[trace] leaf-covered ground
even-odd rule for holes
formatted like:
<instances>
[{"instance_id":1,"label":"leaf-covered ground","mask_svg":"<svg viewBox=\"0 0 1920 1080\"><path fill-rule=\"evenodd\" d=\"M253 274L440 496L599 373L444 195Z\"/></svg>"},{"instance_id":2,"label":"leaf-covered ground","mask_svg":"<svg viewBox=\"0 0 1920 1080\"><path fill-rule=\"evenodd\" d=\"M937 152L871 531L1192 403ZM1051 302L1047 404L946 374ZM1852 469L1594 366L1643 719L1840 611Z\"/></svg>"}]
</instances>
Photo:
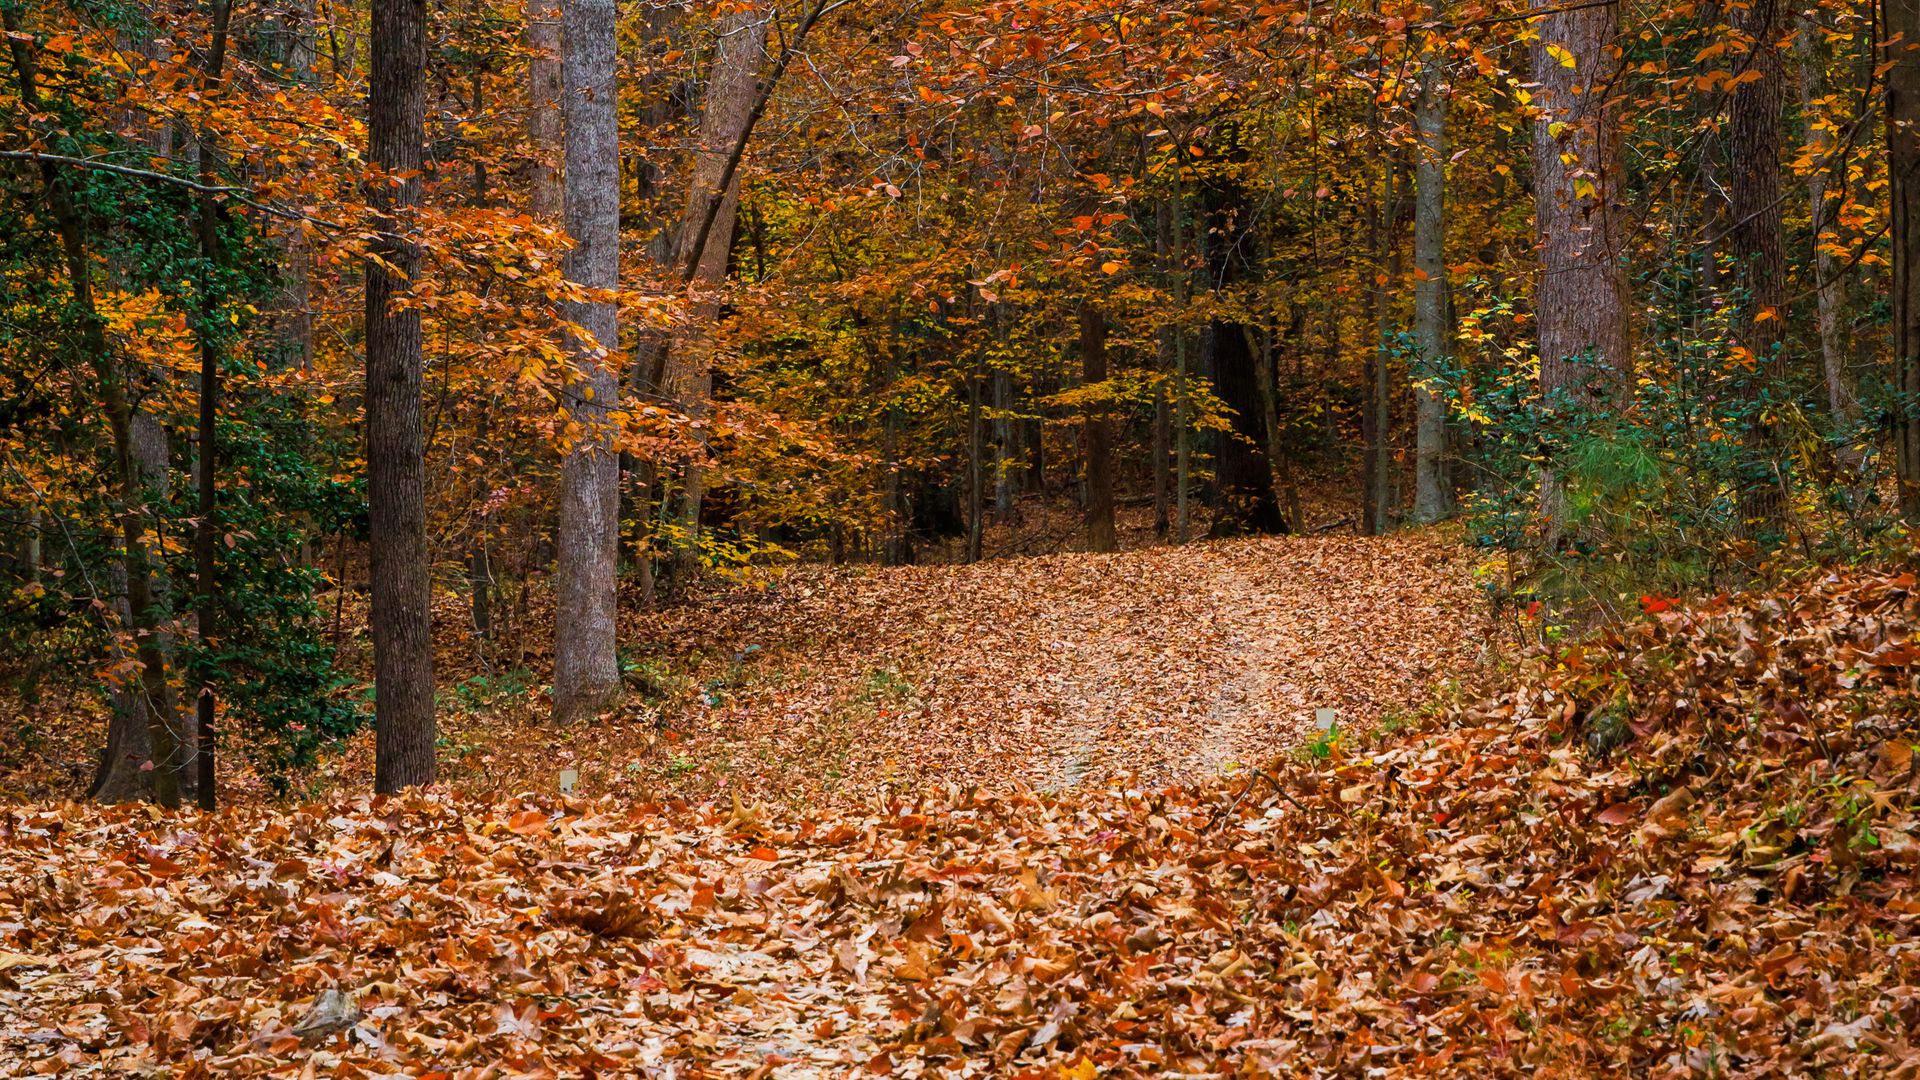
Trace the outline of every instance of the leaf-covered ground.
<instances>
[{"instance_id":1,"label":"leaf-covered ground","mask_svg":"<svg viewBox=\"0 0 1920 1080\"><path fill-rule=\"evenodd\" d=\"M1911 1033L1920 1027L1920 779L1915 577L1902 573L1803 581L1790 593L1661 610L1634 628L1546 658L1404 730L1195 786L975 795L952 784L854 811L812 813L614 800L483 802L427 796L306 811L239 810L213 819L77 807L13 808L0 821L0 1069L173 1075L516 1076L1814 1076L1920 1076Z\"/></svg>"},{"instance_id":2,"label":"leaf-covered ground","mask_svg":"<svg viewBox=\"0 0 1920 1080\"><path fill-rule=\"evenodd\" d=\"M1344 728L1362 728L1419 704L1438 681L1470 670L1486 644L1484 606L1472 589L1470 562L1445 530L1378 539L1346 537L1271 538L1143 549L1110 556L1072 554L954 566L794 570L763 591L735 589L659 613L631 611L626 629L635 662L628 711L592 727L560 733L540 724L544 698L533 694L516 738L501 738L499 717L443 708L451 782L464 792L501 794L554 789L559 769L576 769L583 794L772 801L794 806L858 803L878 792L913 793L932 783L1057 790L1126 773L1147 784L1204 779L1297 745L1314 734L1314 709L1333 708Z\"/></svg>"}]
</instances>

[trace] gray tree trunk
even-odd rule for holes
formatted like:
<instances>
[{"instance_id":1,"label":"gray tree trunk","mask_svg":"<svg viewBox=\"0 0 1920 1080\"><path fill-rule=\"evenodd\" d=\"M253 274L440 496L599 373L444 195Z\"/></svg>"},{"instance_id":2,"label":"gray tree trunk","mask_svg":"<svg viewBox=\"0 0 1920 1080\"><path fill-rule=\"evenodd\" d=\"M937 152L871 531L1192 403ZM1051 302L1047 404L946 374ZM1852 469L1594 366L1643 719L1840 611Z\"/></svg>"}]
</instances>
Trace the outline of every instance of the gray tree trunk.
<instances>
[{"instance_id":1,"label":"gray tree trunk","mask_svg":"<svg viewBox=\"0 0 1920 1080\"><path fill-rule=\"evenodd\" d=\"M563 115L562 110L563 77L562 70L563 32L561 8L557 0L527 0L528 94L527 136L532 157L528 164L531 216L544 223L558 225L564 212L564 196L561 175Z\"/></svg>"},{"instance_id":2,"label":"gray tree trunk","mask_svg":"<svg viewBox=\"0 0 1920 1080\"><path fill-rule=\"evenodd\" d=\"M991 376L992 405L995 412L993 424L994 436L994 503L996 519L1004 524L1012 522L1015 512L1015 490L1013 476L1016 429L1012 416L1013 407L1012 378L1007 370L994 370Z\"/></svg>"},{"instance_id":3,"label":"gray tree trunk","mask_svg":"<svg viewBox=\"0 0 1920 1080\"><path fill-rule=\"evenodd\" d=\"M588 337L568 340L579 375L568 392L568 411L575 442L561 465L560 482L553 701L556 724L597 716L617 703L620 687L617 652L618 458L612 444L609 415L618 402L616 309L611 301L594 300L567 305L566 316ZM565 262L568 280L594 290L612 290L618 286L619 170L616 104L615 0L563 0L565 43L563 58L564 204L566 227L573 244Z\"/></svg>"},{"instance_id":4,"label":"gray tree trunk","mask_svg":"<svg viewBox=\"0 0 1920 1080\"><path fill-rule=\"evenodd\" d=\"M1619 8L1611 4L1569 10L1551 0L1533 0L1534 10L1545 11L1532 55L1540 114L1534 134L1535 211L1542 263L1535 301L1542 390L1550 394L1565 393L1591 407L1618 402L1631 386L1632 361L1628 333L1628 285L1623 267L1621 188L1624 182L1613 94L1618 84L1619 60L1611 48L1619 32ZM1542 468L1541 513L1549 546L1559 541L1566 515L1564 492L1550 464ZM1575 66L1569 67L1548 50L1563 49Z\"/></svg>"},{"instance_id":5,"label":"gray tree trunk","mask_svg":"<svg viewBox=\"0 0 1920 1080\"><path fill-rule=\"evenodd\" d=\"M1417 135L1416 192L1414 234L1414 333L1417 356L1411 373L1416 407L1414 522L1421 525L1444 519L1451 511L1451 495L1447 483L1447 413L1445 400L1432 384L1449 350L1446 301L1444 186L1447 160L1444 134L1446 65L1443 55L1436 53L1423 58L1415 116Z\"/></svg>"},{"instance_id":6,"label":"gray tree trunk","mask_svg":"<svg viewBox=\"0 0 1920 1080\"><path fill-rule=\"evenodd\" d=\"M1815 163L1806 180L1814 248L1813 262L1818 328L1823 373L1831 420L1842 439L1836 456L1848 471L1858 470L1863 456L1856 444L1859 435L1860 407L1853 373L1848 328L1845 323L1845 290L1839 265L1825 247L1838 238L1825 236L1834 230L1828 195L1830 180L1842 166L1838 158L1836 134L1820 113L1818 104L1827 94L1825 66L1828 58L1823 27L1816 18L1803 18L1797 39L1800 67L1801 113L1807 125L1807 144Z\"/></svg>"}]
</instances>

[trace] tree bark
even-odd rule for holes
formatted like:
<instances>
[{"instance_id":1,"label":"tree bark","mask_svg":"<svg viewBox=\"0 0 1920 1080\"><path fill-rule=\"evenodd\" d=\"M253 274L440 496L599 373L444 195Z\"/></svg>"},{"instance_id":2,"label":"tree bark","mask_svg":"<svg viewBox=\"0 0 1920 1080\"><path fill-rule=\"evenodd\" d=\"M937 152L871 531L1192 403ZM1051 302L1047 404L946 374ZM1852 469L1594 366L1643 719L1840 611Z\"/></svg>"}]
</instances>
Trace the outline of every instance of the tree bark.
<instances>
[{"instance_id":1,"label":"tree bark","mask_svg":"<svg viewBox=\"0 0 1920 1080\"><path fill-rule=\"evenodd\" d=\"M1084 441L1088 499L1086 514L1087 541L1089 550L1100 554L1117 551L1112 464L1111 432L1108 406L1102 401L1087 405L1085 417L1086 437ZM1082 299L1079 308L1079 348L1084 386L1103 384L1108 377L1106 314L1095 302Z\"/></svg>"},{"instance_id":2,"label":"tree bark","mask_svg":"<svg viewBox=\"0 0 1920 1080\"><path fill-rule=\"evenodd\" d=\"M1360 426L1364 448L1361 530L1364 535L1383 536L1391 527L1392 491L1390 425L1390 354L1387 338L1391 327L1391 299L1400 275L1400 255L1395 236L1401 202L1399 163L1390 157L1384 162L1380 192L1369 219L1369 229L1379 268L1373 292L1375 342L1364 371L1365 395Z\"/></svg>"},{"instance_id":3,"label":"tree bark","mask_svg":"<svg viewBox=\"0 0 1920 1080\"><path fill-rule=\"evenodd\" d=\"M1606 407L1622 401L1631 387L1632 360L1628 336L1628 285L1622 264L1625 215L1619 203L1623 177L1615 106L1611 99L1620 75L1618 6L1604 5L1567 10L1552 0L1533 0L1534 10L1552 12L1541 17L1533 61L1540 112L1534 135L1535 214L1541 254L1541 273L1535 297L1542 391L1551 399L1571 400L1587 407ZM1547 545L1557 545L1566 521L1564 492L1549 462L1541 474L1541 513ZM1572 61L1571 67L1553 49Z\"/></svg>"},{"instance_id":4,"label":"tree bark","mask_svg":"<svg viewBox=\"0 0 1920 1080\"><path fill-rule=\"evenodd\" d=\"M1893 388L1897 397L1892 432L1901 513L1911 523L1920 523L1920 0L1881 0L1886 70L1886 115L1894 278L1892 294L1894 351Z\"/></svg>"},{"instance_id":5,"label":"tree bark","mask_svg":"<svg viewBox=\"0 0 1920 1080\"><path fill-rule=\"evenodd\" d=\"M137 773L148 758L130 762L125 755L138 749L142 740L130 727L144 720L152 768L150 780L153 797L167 807L179 805L180 736L173 711L164 640L155 615L153 560L147 548L146 519L149 511L128 368L112 354L94 295L87 218L54 163L42 162L41 179L60 240L74 309L80 324L81 345L96 376L113 449L117 484L113 507L121 538L120 562L125 576L124 625L132 637L139 682L118 689L140 697L138 708L114 710L118 731L111 722L105 751L90 794L97 798L119 798L122 788L141 788L137 774L130 783L117 772L130 767ZM38 87L38 69L15 7L0 8L0 24L6 29L20 97L30 113L46 112Z\"/></svg>"},{"instance_id":6,"label":"tree bark","mask_svg":"<svg viewBox=\"0 0 1920 1080\"><path fill-rule=\"evenodd\" d=\"M967 522L965 561L970 564L981 560L984 529L985 447L985 429L982 416L982 373L978 365L967 374Z\"/></svg>"},{"instance_id":7,"label":"tree bark","mask_svg":"<svg viewBox=\"0 0 1920 1080\"><path fill-rule=\"evenodd\" d=\"M196 629L203 652L210 654L218 634L219 598L217 576L218 412L221 389L219 343L216 326L218 311L210 277L220 258L220 205L209 192L198 195L198 237L203 269L198 285L200 305L198 330L200 362L198 425L197 520L194 539L196 571L195 597ZM194 769L191 785L202 810L216 809L216 693L211 681L202 681L196 692L196 720L189 741ZM220 0L215 9L212 38L203 76L208 93L215 93L224 78L224 64L232 5L230 0ZM215 150L210 132L200 133L198 179L208 187L216 185Z\"/></svg>"},{"instance_id":8,"label":"tree bark","mask_svg":"<svg viewBox=\"0 0 1920 1080\"><path fill-rule=\"evenodd\" d=\"M1437 52L1423 58L1415 114L1417 136L1416 189L1414 232L1414 342L1417 353L1411 374L1416 408L1414 522L1427 525L1450 514L1452 498L1446 482L1447 408L1437 386L1448 351L1445 251L1445 57Z\"/></svg>"},{"instance_id":9,"label":"tree bark","mask_svg":"<svg viewBox=\"0 0 1920 1080\"><path fill-rule=\"evenodd\" d=\"M1820 113L1820 102L1827 96L1826 67L1828 55L1822 24L1815 18L1804 18L1796 41L1800 62L1801 113L1807 126L1807 143L1815 162L1807 178L1818 329L1824 382L1831 421L1837 440L1837 459L1848 472L1858 471L1862 457L1857 445L1860 435L1860 406L1851 363L1848 329L1844 323L1846 302L1842 271L1826 246L1836 240L1829 202L1829 184L1841 168L1835 131Z\"/></svg>"},{"instance_id":10,"label":"tree bark","mask_svg":"<svg viewBox=\"0 0 1920 1080\"><path fill-rule=\"evenodd\" d=\"M568 341L580 377L570 388L568 411L574 444L561 464L553 701L555 722L563 724L598 715L616 704L620 689L616 634L619 482L618 458L611 441L610 413L617 405L619 381L612 363L618 349L615 305L610 300L568 304L566 317L590 337ZM566 259L567 279L592 290L614 290L618 284L619 170L616 105L616 12L613 0L563 0L564 23L565 221L573 246Z\"/></svg>"},{"instance_id":11,"label":"tree bark","mask_svg":"<svg viewBox=\"0 0 1920 1080\"><path fill-rule=\"evenodd\" d=\"M1735 87L1730 105L1730 248L1742 303L1737 333L1756 364L1756 384L1749 389L1757 414L1748 438L1750 460L1742 480L1743 517L1750 526L1768 530L1781 528L1786 508L1785 474L1778 472L1782 437L1777 425L1766 418L1765 396L1782 392L1787 371L1782 336L1788 301L1780 183L1780 151L1782 140L1782 65L1778 42L1783 26L1778 0L1752 0L1729 8L1731 29L1748 43L1746 69L1759 75Z\"/></svg>"},{"instance_id":12,"label":"tree bark","mask_svg":"<svg viewBox=\"0 0 1920 1080\"><path fill-rule=\"evenodd\" d=\"M676 258L696 297L693 324L688 333L668 348L661 383L665 396L694 421L703 421L710 415L712 392L712 325L721 313L718 291L725 280L738 212L738 152L749 135L761 86L757 77L763 63L773 11L756 7L738 12L722 22L705 97L691 177L677 239ZM706 465L703 455L689 461L683 475L676 516L683 546L669 562L671 580L677 585L685 582L696 562L701 507L706 484ZM707 435L704 423L694 428L696 441L704 448Z\"/></svg>"},{"instance_id":13,"label":"tree bark","mask_svg":"<svg viewBox=\"0 0 1920 1080\"><path fill-rule=\"evenodd\" d=\"M1176 165L1171 211L1170 254L1175 313L1181 321L1172 327L1174 358L1174 532L1177 543L1186 544L1190 536L1191 449L1192 437L1191 394L1189 383L1188 338L1184 321L1189 303L1191 282L1186 237L1186 204L1179 169Z\"/></svg>"},{"instance_id":14,"label":"tree bark","mask_svg":"<svg viewBox=\"0 0 1920 1080\"><path fill-rule=\"evenodd\" d=\"M427 6L425 0L372 0L370 31L369 157L376 170L369 201L383 225L366 265L366 388L370 561L376 700L376 792L389 793L434 781L436 740L430 609L431 570L426 536L424 440L422 408L423 360L419 309L397 304L421 268L420 250L411 235L423 194Z\"/></svg>"},{"instance_id":15,"label":"tree bark","mask_svg":"<svg viewBox=\"0 0 1920 1080\"><path fill-rule=\"evenodd\" d=\"M1016 427L1012 416L1013 408L1012 377L1009 371L997 369L991 375L992 402L995 414L993 424L995 446L994 451L994 502L996 519L1005 525L1014 522L1016 508L1013 476Z\"/></svg>"},{"instance_id":16,"label":"tree bark","mask_svg":"<svg viewBox=\"0 0 1920 1080\"><path fill-rule=\"evenodd\" d=\"M563 127L562 92L563 13L557 0L527 0L528 91L527 138L533 156L528 163L531 216L548 225L558 225L565 210L561 171Z\"/></svg>"}]
</instances>

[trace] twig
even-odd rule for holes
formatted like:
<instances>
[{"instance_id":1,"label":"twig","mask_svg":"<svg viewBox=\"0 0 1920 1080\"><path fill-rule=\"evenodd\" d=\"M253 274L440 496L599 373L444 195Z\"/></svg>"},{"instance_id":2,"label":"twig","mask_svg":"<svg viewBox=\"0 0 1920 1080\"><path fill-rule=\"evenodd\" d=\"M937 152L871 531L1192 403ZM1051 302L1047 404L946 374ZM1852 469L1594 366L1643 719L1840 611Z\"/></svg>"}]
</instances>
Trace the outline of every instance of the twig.
<instances>
[{"instance_id":1,"label":"twig","mask_svg":"<svg viewBox=\"0 0 1920 1080\"><path fill-rule=\"evenodd\" d=\"M252 198L249 189L222 185L212 185L170 174L86 158L32 151L0 151L0 159L30 161L43 164L52 164L103 172L171 185L202 194L226 195L241 203L282 219L306 222L338 230L347 229L347 225L262 203Z\"/></svg>"}]
</instances>

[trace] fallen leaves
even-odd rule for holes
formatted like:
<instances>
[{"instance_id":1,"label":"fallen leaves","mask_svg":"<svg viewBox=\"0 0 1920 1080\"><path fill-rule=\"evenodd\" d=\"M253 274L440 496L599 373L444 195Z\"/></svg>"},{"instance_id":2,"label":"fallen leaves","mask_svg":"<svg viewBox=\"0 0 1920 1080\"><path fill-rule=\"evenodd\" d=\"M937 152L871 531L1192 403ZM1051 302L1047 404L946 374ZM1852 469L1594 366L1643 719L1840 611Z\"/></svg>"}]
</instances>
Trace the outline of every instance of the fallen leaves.
<instances>
[{"instance_id":1,"label":"fallen leaves","mask_svg":"<svg viewBox=\"0 0 1920 1080\"><path fill-rule=\"evenodd\" d=\"M1914 1075L1920 1011L1920 794L1915 673L1908 655L1920 606L1900 577L1852 576L1805 583L1793 592L1686 605L1523 666L1501 687L1396 734L1194 786L1112 785L1056 794L940 785L826 814L763 807L540 798L491 803L436 796L160 819L126 808L23 807L0 818L0 955L47 959L0 968L0 1066L190 1075L719 1076L1299 1076ZM1585 728L1626 721L1627 740L1596 750Z\"/></svg>"}]
</instances>

